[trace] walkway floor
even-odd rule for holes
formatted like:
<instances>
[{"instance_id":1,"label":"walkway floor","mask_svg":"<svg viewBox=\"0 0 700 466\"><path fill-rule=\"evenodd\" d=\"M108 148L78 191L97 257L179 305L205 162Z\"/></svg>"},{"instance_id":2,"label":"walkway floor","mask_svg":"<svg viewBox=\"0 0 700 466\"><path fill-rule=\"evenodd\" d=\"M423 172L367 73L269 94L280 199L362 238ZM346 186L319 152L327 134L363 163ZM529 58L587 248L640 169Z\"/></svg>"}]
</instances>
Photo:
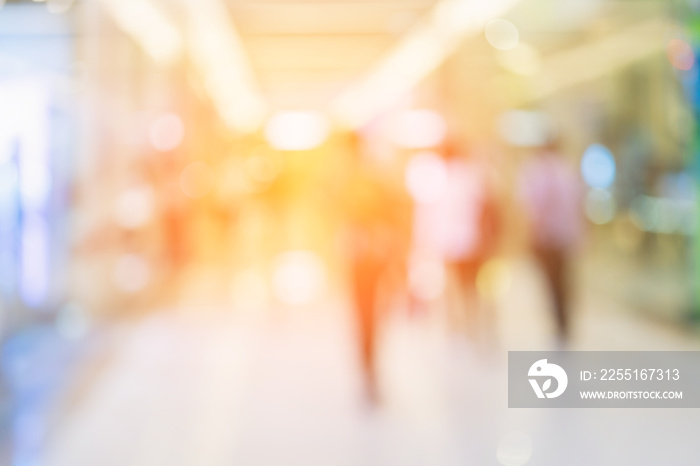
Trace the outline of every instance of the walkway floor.
<instances>
[{"instance_id":1,"label":"walkway floor","mask_svg":"<svg viewBox=\"0 0 700 466\"><path fill-rule=\"evenodd\" d=\"M331 304L312 310L281 310L272 317L243 316L225 307L188 307L156 313L118 331L106 366L97 373L79 400L53 427L40 464L52 466L103 466L336 465L568 465L700 465L697 437L700 432L700 410L532 410L507 408L506 350L511 349L546 349L551 339L546 308L526 263L520 265L506 302L498 303L498 343L485 348L449 331L440 317L391 318L385 327L380 366L383 403L375 409L364 402L354 349L351 321L343 306ZM577 301L578 317L574 349L699 349L698 339L648 321L602 297L583 293Z\"/></svg>"}]
</instances>

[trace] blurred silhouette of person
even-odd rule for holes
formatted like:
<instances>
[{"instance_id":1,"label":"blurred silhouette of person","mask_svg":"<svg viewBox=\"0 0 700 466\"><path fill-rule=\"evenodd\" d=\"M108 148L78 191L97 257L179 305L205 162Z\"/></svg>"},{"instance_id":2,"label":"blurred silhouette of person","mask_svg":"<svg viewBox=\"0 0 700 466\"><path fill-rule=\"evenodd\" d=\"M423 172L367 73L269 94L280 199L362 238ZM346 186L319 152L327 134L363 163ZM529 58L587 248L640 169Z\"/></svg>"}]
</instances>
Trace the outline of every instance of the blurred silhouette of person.
<instances>
[{"instance_id":1,"label":"blurred silhouette of person","mask_svg":"<svg viewBox=\"0 0 700 466\"><path fill-rule=\"evenodd\" d=\"M444 172L444 182L440 189L439 195L429 202L417 203L414 215L414 248L421 253L439 257L456 280L458 293L467 300L466 306L452 305L450 311L454 320L466 324L466 330L474 336L478 335L482 321L486 319L484 304L479 298L476 285L478 273L485 262L494 255L498 240L499 222L498 206L488 166L484 160L476 154L468 151L460 151L456 143L447 143L441 161Z\"/></svg>"},{"instance_id":2,"label":"blurred silhouette of person","mask_svg":"<svg viewBox=\"0 0 700 466\"><path fill-rule=\"evenodd\" d=\"M522 169L519 182L519 195L529 221L532 234L532 246L533 252L543 272L551 293L557 330L560 343L564 343L570 335L569 292L570 255L580 239L582 230L581 207L581 189L578 173L573 166L567 162L559 151L557 141L553 139L536 152L533 158L525 163Z\"/></svg>"},{"instance_id":3,"label":"blurred silhouette of person","mask_svg":"<svg viewBox=\"0 0 700 466\"><path fill-rule=\"evenodd\" d=\"M386 301L381 299L383 288L392 278L402 274L392 273L392 269L399 267L405 257L405 235L408 230L405 219L405 203L378 168L363 157L358 135L351 134L349 138L351 165L349 171L343 174L345 181L343 185L343 211L346 233L350 286L357 325L358 343L368 399L373 403L378 401L376 357L378 325L383 315Z\"/></svg>"},{"instance_id":4,"label":"blurred silhouette of person","mask_svg":"<svg viewBox=\"0 0 700 466\"><path fill-rule=\"evenodd\" d=\"M179 181L183 165L180 161L174 158L163 158L155 167L156 184L158 188L158 202L159 222L162 230L163 246L163 258L169 272L169 279L173 284L177 283L190 258L190 247L188 233L191 221L188 209L188 203L181 190Z\"/></svg>"}]
</instances>

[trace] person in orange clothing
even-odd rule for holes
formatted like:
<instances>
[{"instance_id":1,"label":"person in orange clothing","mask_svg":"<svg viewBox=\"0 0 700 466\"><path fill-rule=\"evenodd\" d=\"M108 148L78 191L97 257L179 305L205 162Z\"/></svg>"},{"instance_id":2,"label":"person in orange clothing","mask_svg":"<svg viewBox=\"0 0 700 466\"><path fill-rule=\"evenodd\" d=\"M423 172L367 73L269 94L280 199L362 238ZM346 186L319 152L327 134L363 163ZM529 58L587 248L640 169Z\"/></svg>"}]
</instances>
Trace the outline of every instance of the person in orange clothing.
<instances>
[{"instance_id":1,"label":"person in orange clothing","mask_svg":"<svg viewBox=\"0 0 700 466\"><path fill-rule=\"evenodd\" d=\"M363 159L357 135L352 134L349 139L351 166L349 172L344 174L343 205L350 287L357 326L358 346L368 397L373 403L378 400L377 374L376 361L378 326L385 311L380 295L385 285L397 287L396 277L403 276L401 269L406 257L408 225L407 216L408 212L407 205L402 196L392 187L378 167Z\"/></svg>"}]
</instances>

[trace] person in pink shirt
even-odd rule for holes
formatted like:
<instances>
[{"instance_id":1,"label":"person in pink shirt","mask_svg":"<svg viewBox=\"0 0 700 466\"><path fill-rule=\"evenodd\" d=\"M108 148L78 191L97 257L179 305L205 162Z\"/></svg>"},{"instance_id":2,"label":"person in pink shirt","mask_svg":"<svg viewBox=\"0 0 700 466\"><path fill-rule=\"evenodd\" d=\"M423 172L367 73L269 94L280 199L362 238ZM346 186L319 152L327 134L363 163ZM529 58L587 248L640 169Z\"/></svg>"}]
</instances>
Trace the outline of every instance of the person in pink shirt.
<instances>
[{"instance_id":1,"label":"person in pink shirt","mask_svg":"<svg viewBox=\"0 0 700 466\"><path fill-rule=\"evenodd\" d=\"M457 291L468 301L465 309L453 309L457 306L450 306L450 310L456 321L465 321L468 331L476 336L479 330L479 322L485 320L484 310L478 298L476 288L477 275L483 264L494 254L498 233L498 215L489 168L486 162L478 154L459 150L455 144L448 144L442 157L434 156L443 174L439 195L427 202L417 203L414 212L414 252L425 256L438 258L456 279Z\"/></svg>"},{"instance_id":2,"label":"person in pink shirt","mask_svg":"<svg viewBox=\"0 0 700 466\"><path fill-rule=\"evenodd\" d=\"M579 175L573 166L567 162L558 149L556 142L552 141L537 151L534 157L525 163L522 169L519 182L519 196L531 228L533 252L543 272L551 291L558 333L561 340L566 340L570 333L569 298L569 273L571 253L579 242L582 236L581 187Z\"/></svg>"}]
</instances>

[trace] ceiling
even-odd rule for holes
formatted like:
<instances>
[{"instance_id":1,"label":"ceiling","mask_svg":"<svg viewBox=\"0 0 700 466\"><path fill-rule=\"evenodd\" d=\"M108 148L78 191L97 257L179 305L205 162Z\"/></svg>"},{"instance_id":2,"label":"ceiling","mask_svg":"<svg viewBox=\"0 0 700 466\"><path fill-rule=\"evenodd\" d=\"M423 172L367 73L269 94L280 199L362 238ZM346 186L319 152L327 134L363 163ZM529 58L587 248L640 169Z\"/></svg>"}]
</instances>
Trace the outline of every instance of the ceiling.
<instances>
[{"instance_id":1,"label":"ceiling","mask_svg":"<svg viewBox=\"0 0 700 466\"><path fill-rule=\"evenodd\" d=\"M226 0L231 16L240 35L260 87L274 107L321 107L387 56L402 36L435 6L437 0ZM529 0L516 6L507 16L518 25L524 39L546 54L567 48L657 15L663 10L663 2L656 0Z\"/></svg>"},{"instance_id":2,"label":"ceiling","mask_svg":"<svg viewBox=\"0 0 700 466\"><path fill-rule=\"evenodd\" d=\"M410 27L434 5L435 0L392 0L380 1L358 0L321 1L275 0L227 0L233 20L240 34L260 87L274 105L286 107L312 107L324 105L336 94L382 59Z\"/></svg>"}]
</instances>

